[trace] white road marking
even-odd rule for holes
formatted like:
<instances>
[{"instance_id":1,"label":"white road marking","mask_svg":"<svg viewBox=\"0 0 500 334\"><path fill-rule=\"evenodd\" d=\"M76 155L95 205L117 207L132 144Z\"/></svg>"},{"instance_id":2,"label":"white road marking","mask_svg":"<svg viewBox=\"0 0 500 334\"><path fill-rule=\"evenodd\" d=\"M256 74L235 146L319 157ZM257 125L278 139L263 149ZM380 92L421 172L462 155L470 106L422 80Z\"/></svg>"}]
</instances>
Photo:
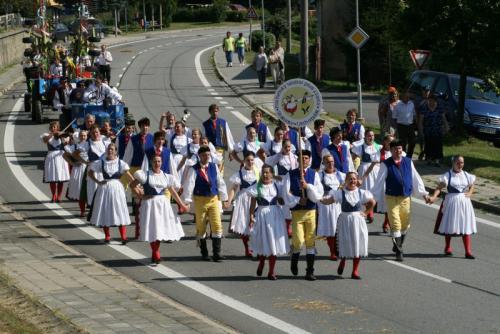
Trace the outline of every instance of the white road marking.
<instances>
[{"instance_id":1,"label":"white road marking","mask_svg":"<svg viewBox=\"0 0 500 334\"><path fill-rule=\"evenodd\" d=\"M128 60L127 65L130 65L131 63L131 61L129 61Z\"/></svg>"},{"instance_id":2,"label":"white road marking","mask_svg":"<svg viewBox=\"0 0 500 334\"><path fill-rule=\"evenodd\" d=\"M216 96L220 94L216 92L211 92L210 94Z\"/></svg>"},{"instance_id":3,"label":"white road marking","mask_svg":"<svg viewBox=\"0 0 500 334\"><path fill-rule=\"evenodd\" d=\"M208 88L207 91L212 92L214 92L216 90L212 88Z\"/></svg>"},{"instance_id":4,"label":"white road marking","mask_svg":"<svg viewBox=\"0 0 500 334\"><path fill-rule=\"evenodd\" d=\"M121 245L109 244L108 246L125 256L144 264L150 269L209 298L281 331L287 333L308 334L309 332L279 319L268 314L209 287L163 265L159 265L155 267L149 266L149 255L145 255L135 251L126 246ZM82 220L74 217L72 213L66 210L56 203L48 203L49 197L44 193L31 181L22 168L18 161L16 153L11 156L5 156L12 173L25 189L29 193L43 205L60 217L69 223L76 226L83 232L95 239L99 240L103 240L103 233L96 228L89 226ZM14 106L12 113L9 116L6 124L4 136L4 152L15 152L14 140L15 124L17 118L24 104L24 99L19 99Z\"/></svg>"},{"instance_id":5,"label":"white road marking","mask_svg":"<svg viewBox=\"0 0 500 334\"><path fill-rule=\"evenodd\" d=\"M220 101L220 103L221 105L225 105L229 103L226 101Z\"/></svg>"},{"instance_id":6,"label":"white road marking","mask_svg":"<svg viewBox=\"0 0 500 334\"><path fill-rule=\"evenodd\" d=\"M426 276L439 280L446 283L452 283L454 282L450 279L421 270L392 260L388 260L384 259L383 261L400 267L420 274Z\"/></svg>"},{"instance_id":7,"label":"white road marking","mask_svg":"<svg viewBox=\"0 0 500 334\"><path fill-rule=\"evenodd\" d=\"M216 96L213 98L217 100L222 100L223 98L224 97Z\"/></svg>"},{"instance_id":8,"label":"white road marking","mask_svg":"<svg viewBox=\"0 0 500 334\"><path fill-rule=\"evenodd\" d=\"M225 106L225 108L229 110L233 110L235 108L231 106Z\"/></svg>"},{"instance_id":9,"label":"white road marking","mask_svg":"<svg viewBox=\"0 0 500 334\"><path fill-rule=\"evenodd\" d=\"M242 114L241 112L237 111L232 111L232 114L240 120L245 124L247 124L251 123L251 120Z\"/></svg>"},{"instance_id":10,"label":"white road marking","mask_svg":"<svg viewBox=\"0 0 500 334\"><path fill-rule=\"evenodd\" d=\"M120 86L120 82L118 82L114 85L118 88Z\"/></svg>"},{"instance_id":11,"label":"white road marking","mask_svg":"<svg viewBox=\"0 0 500 334\"><path fill-rule=\"evenodd\" d=\"M136 55L132 56L132 59L135 59L136 57Z\"/></svg>"},{"instance_id":12,"label":"white road marking","mask_svg":"<svg viewBox=\"0 0 500 334\"><path fill-rule=\"evenodd\" d=\"M124 67L123 66L122 71L124 71L128 68Z\"/></svg>"},{"instance_id":13,"label":"white road marking","mask_svg":"<svg viewBox=\"0 0 500 334\"><path fill-rule=\"evenodd\" d=\"M221 44L217 44L212 46L211 46L200 51L195 55L195 68L198 76L204 87L211 87L211 85L206 78L202 70L200 59L201 59L201 55L205 52L220 45Z\"/></svg>"},{"instance_id":14,"label":"white road marking","mask_svg":"<svg viewBox=\"0 0 500 334\"><path fill-rule=\"evenodd\" d=\"M123 74L119 74L119 78L122 78L123 76Z\"/></svg>"}]
</instances>

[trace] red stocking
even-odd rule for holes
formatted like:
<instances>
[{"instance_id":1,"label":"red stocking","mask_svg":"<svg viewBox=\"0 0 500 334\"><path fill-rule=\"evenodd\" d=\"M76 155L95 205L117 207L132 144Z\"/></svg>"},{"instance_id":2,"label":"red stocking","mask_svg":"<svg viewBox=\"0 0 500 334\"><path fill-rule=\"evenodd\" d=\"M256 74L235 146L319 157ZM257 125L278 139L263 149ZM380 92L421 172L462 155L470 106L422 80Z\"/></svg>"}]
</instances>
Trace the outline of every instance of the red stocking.
<instances>
[{"instance_id":1,"label":"red stocking","mask_svg":"<svg viewBox=\"0 0 500 334\"><path fill-rule=\"evenodd\" d=\"M336 250L336 237L327 237L327 243L329 247L330 251L330 259L334 261L338 260L337 259Z\"/></svg>"},{"instance_id":2,"label":"red stocking","mask_svg":"<svg viewBox=\"0 0 500 334\"><path fill-rule=\"evenodd\" d=\"M276 275L274 271L277 257L273 255L271 256L269 256L269 269L268 278L271 280L275 280L277 279Z\"/></svg>"},{"instance_id":3,"label":"red stocking","mask_svg":"<svg viewBox=\"0 0 500 334\"><path fill-rule=\"evenodd\" d=\"M152 261L155 262L159 261L161 258L159 250L160 245L160 241L156 240L156 241L150 243L150 245L152 252Z\"/></svg>"},{"instance_id":4,"label":"red stocking","mask_svg":"<svg viewBox=\"0 0 500 334\"><path fill-rule=\"evenodd\" d=\"M448 255L452 255L451 240L451 236L447 235L445 235L445 254Z\"/></svg>"},{"instance_id":5,"label":"red stocking","mask_svg":"<svg viewBox=\"0 0 500 334\"><path fill-rule=\"evenodd\" d=\"M80 217L84 217L85 213L86 206L86 202L85 201L80 199L79 202L80 213Z\"/></svg>"},{"instance_id":6,"label":"red stocking","mask_svg":"<svg viewBox=\"0 0 500 334\"><path fill-rule=\"evenodd\" d=\"M242 235L241 238L244 245L245 251L245 256L248 257L252 257L252 253L249 248L248 244L249 240L249 236L245 235Z\"/></svg>"},{"instance_id":7,"label":"red stocking","mask_svg":"<svg viewBox=\"0 0 500 334\"><path fill-rule=\"evenodd\" d=\"M360 279L359 273L358 270L359 265L360 261L360 259L361 258L357 257L353 259L353 269L351 277L355 279Z\"/></svg>"},{"instance_id":8,"label":"red stocking","mask_svg":"<svg viewBox=\"0 0 500 334\"><path fill-rule=\"evenodd\" d=\"M105 236L105 241L109 241L110 239L110 227L106 226L104 226L103 229Z\"/></svg>"},{"instance_id":9,"label":"red stocking","mask_svg":"<svg viewBox=\"0 0 500 334\"><path fill-rule=\"evenodd\" d=\"M466 255L465 253L466 258L474 259L474 256L472 255L471 246L471 240L470 235L463 235L462 237L465 250Z\"/></svg>"},{"instance_id":10,"label":"red stocking","mask_svg":"<svg viewBox=\"0 0 500 334\"><path fill-rule=\"evenodd\" d=\"M292 226L291 228L292 221L291 219L287 219L285 220L286 222L288 237L291 238L292 236Z\"/></svg>"},{"instance_id":11,"label":"red stocking","mask_svg":"<svg viewBox=\"0 0 500 334\"><path fill-rule=\"evenodd\" d=\"M126 226L124 225L120 225L122 226L118 226L119 231L121 238L122 241L126 241L127 239L126 230Z\"/></svg>"},{"instance_id":12,"label":"red stocking","mask_svg":"<svg viewBox=\"0 0 500 334\"><path fill-rule=\"evenodd\" d=\"M265 257L261 255L259 257L259 263L257 271L257 276L262 276L263 269L265 264Z\"/></svg>"},{"instance_id":13,"label":"red stocking","mask_svg":"<svg viewBox=\"0 0 500 334\"><path fill-rule=\"evenodd\" d=\"M50 182L49 184L52 196L52 202L55 202L57 198L56 192L56 188L57 188L56 182Z\"/></svg>"},{"instance_id":14,"label":"red stocking","mask_svg":"<svg viewBox=\"0 0 500 334\"><path fill-rule=\"evenodd\" d=\"M63 189L64 183L60 182L58 183L57 184L57 201L60 202L61 200Z\"/></svg>"},{"instance_id":15,"label":"red stocking","mask_svg":"<svg viewBox=\"0 0 500 334\"><path fill-rule=\"evenodd\" d=\"M385 212L384 216L383 231L387 233L388 231L389 233L390 227L389 221L388 217L388 214L386 213Z\"/></svg>"}]
</instances>

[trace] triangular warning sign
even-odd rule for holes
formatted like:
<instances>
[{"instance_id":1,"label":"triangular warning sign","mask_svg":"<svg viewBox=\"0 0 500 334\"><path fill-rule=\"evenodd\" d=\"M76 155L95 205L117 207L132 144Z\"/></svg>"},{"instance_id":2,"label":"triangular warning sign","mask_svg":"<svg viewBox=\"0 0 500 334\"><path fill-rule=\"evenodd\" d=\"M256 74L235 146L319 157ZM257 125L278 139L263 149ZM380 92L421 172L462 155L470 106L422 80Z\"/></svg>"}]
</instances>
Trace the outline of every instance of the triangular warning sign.
<instances>
[{"instance_id":1,"label":"triangular warning sign","mask_svg":"<svg viewBox=\"0 0 500 334\"><path fill-rule=\"evenodd\" d=\"M258 16L254 8L252 7L251 6L248 10L247 15L247 19L257 19L258 17Z\"/></svg>"},{"instance_id":2,"label":"triangular warning sign","mask_svg":"<svg viewBox=\"0 0 500 334\"><path fill-rule=\"evenodd\" d=\"M409 51L411 59L417 68L418 69L422 69L428 60L431 54L431 51L425 50L411 50Z\"/></svg>"}]
</instances>

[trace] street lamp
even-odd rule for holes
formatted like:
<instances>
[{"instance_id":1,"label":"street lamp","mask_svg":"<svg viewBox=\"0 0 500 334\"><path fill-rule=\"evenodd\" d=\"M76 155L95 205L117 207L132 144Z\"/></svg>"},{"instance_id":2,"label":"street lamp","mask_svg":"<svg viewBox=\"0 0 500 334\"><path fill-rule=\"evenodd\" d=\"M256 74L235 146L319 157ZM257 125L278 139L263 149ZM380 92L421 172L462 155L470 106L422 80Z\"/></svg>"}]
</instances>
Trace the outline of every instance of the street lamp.
<instances>
[{"instance_id":1,"label":"street lamp","mask_svg":"<svg viewBox=\"0 0 500 334\"><path fill-rule=\"evenodd\" d=\"M262 27L263 45L264 49L266 48L265 41L265 21L264 4L264 0L261 0L262 16Z\"/></svg>"}]
</instances>

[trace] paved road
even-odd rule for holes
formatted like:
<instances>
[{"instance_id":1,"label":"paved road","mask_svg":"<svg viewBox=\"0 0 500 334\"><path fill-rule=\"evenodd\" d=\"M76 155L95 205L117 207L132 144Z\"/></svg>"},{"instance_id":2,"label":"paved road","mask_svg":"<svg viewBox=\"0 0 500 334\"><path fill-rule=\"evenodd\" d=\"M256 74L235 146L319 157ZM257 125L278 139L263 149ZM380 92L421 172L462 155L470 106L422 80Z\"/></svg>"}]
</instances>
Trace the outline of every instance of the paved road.
<instances>
[{"instance_id":1,"label":"paved road","mask_svg":"<svg viewBox=\"0 0 500 334\"><path fill-rule=\"evenodd\" d=\"M473 249L478 258L474 261L464 260L459 240L454 241L456 257L448 258L442 257L443 239L432 234L436 209L414 202L412 215L413 227L407 239L407 255L404 264L393 263L389 238L380 233L380 216L370 228L370 257L361 263L362 282L336 277L336 263L328 260L326 242L318 242L319 259L316 266L318 281L310 282L290 276L287 257L280 258L277 265L278 281L273 282L255 277L256 263L244 258L241 242L229 235L223 242L224 252L229 258L221 264L201 262L194 240L194 225L188 220L184 226L187 237L180 242L162 245L163 264L156 269L142 264L149 256L149 244L134 242L122 247L117 241L108 247L100 241L101 231L92 228L76 217L78 207L73 203L64 202L58 205L48 203L48 187L41 182L44 150L38 136L46 130L47 125L33 125L27 114L14 112L21 104L10 98L0 100L0 133L8 133L0 139L5 154L0 160L0 176L3 180L0 194L16 210L29 217L35 224L83 253L131 278L242 332L248 333L309 332L321 333L344 332L450 332L459 333L500 331L498 312L500 308L500 282L496 279L500 270L499 248L500 222L499 217L485 216L478 225L479 234L473 237ZM222 117L227 119L235 137L239 138L249 113L248 107L214 76L210 61L211 50L200 51L220 43L224 30L215 30L199 33L187 32L168 37L115 47L112 83L118 82L118 75L124 73L119 86L132 113L138 118L149 116L155 128L162 111L173 110L179 115L186 106L194 112L187 125L195 127L208 117L207 106L214 102L222 103ZM228 164L227 176L236 170L235 164ZM18 180L11 170L26 174ZM201 71L196 71L195 60L198 56ZM304 273L305 263L300 262L300 271ZM10 147L12 137L15 148Z\"/></svg>"}]
</instances>

